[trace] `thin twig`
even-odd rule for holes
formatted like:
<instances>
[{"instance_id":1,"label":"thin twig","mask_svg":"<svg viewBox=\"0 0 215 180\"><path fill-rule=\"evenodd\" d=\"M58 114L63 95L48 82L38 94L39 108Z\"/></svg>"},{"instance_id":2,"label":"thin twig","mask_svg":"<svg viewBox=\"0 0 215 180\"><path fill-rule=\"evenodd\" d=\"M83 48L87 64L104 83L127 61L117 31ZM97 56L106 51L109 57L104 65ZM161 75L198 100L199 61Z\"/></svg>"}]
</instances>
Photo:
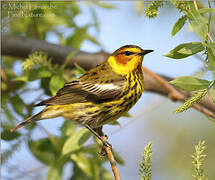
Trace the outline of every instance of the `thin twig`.
<instances>
[{"instance_id":1,"label":"thin twig","mask_svg":"<svg viewBox=\"0 0 215 180\"><path fill-rule=\"evenodd\" d=\"M214 42L210 34L208 32L207 35L208 37L212 43Z\"/></svg>"},{"instance_id":2,"label":"thin twig","mask_svg":"<svg viewBox=\"0 0 215 180\"><path fill-rule=\"evenodd\" d=\"M185 99L184 98L174 87L167 82L164 78L159 75L155 73L154 73L148 69L144 67L142 67L143 72L147 74L155 80L167 91L168 97L174 101L181 100Z\"/></svg>"},{"instance_id":3,"label":"thin twig","mask_svg":"<svg viewBox=\"0 0 215 180\"><path fill-rule=\"evenodd\" d=\"M198 7L197 2L196 0L193 0L193 3L196 11L198 11ZM209 32L208 31L207 35L209 39L212 43L214 42Z\"/></svg>"},{"instance_id":4,"label":"thin twig","mask_svg":"<svg viewBox=\"0 0 215 180\"><path fill-rule=\"evenodd\" d=\"M106 146L104 146L104 149L105 151L111 166L113 174L114 174L115 180L120 180L120 175L116 166L116 162L113 155L110 147ZM102 140L103 138L106 142L108 138L107 136L106 136L102 136Z\"/></svg>"},{"instance_id":5,"label":"thin twig","mask_svg":"<svg viewBox=\"0 0 215 180\"><path fill-rule=\"evenodd\" d=\"M197 9L198 11L198 6L196 0L193 0L194 6L196 11Z\"/></svg>"}]
</instances>

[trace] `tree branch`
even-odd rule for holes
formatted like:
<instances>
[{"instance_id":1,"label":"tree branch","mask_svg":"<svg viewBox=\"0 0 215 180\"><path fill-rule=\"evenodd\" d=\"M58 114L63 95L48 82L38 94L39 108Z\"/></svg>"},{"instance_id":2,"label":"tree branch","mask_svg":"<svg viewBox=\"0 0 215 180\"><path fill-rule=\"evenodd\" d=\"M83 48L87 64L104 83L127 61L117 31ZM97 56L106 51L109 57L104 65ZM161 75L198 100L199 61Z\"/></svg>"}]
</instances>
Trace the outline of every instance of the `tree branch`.
<instances>
[{"instance_id":1,"label":"tree branch","mask_svg":"<svg viewBox=\"0 0 215 180\"><path fill-rule=\"evenodd\" d=\"M116 166L116 162L113 155L110 147L106 146L104 146L104 149L105 151L111 166L113 174L114 174L115 180L120 180L120 175ZM105 140L107 140L107 136L103 136L101 137Z\"/></svg>"},{"instance_id":2,"label":"tree branch","mask_svg":"<svg viewBox=\"0 0 215 180\"><path fill-rule=\"evenodd\" d=\"M148 69L144 67L143 66L143 71L155 80L157 81L159 86L162 86L159 88L163 88L166 90L165 92L171 100L175 101L179 101L183 102L192 94L190 93L179 90L173 86L168 83L164 78L154 73ZM211 98L208 93L200 102L193 105L193 108L207 115L208 116L215 118L215 105L213 102L212 98ZM147 90L147 87L145 87L145 90ZM212 111L209 109L212 108Z\"/></svg>"},{"instance_id":3,"label":"tree branch","mask_svg":"<svg viewBox=\"0 0 215 180\"><path fill-rule=\"evenodd\" d=\"M74 51L74 48L54 44L34 39L10 35L6 35L2 34L2 54L16 57L25 58L32 53L36 51L41 51L46 52L48 56L52 58L53 63L62 64L65 62L66 58L70 53ZM167 96L174 101L181 101L183 102L192 94L187 92L181 91L176 88L168 83L172 78L159 75L152 72L148 69L144 67L143 69L144 73L144 87L145 91L157 93L162 95ZM74 63L78 64L82 67L87 70L106 60L109 54L105 52L91 53L84 52L80 51L69 61L68 66L72 67ZM211 117L215 118L215 105L212 100L212 99L208 93L201 101L193 106L193 108Z\"/></svg>"},{"instance_id":4,"label":"tree branch","mask_svg":"<svg viewBox=\"0 0 215 180\"><path fill-rule=\"evenodd\" d=\"M63 64L66 59L67 56L75 50L76 49L67 46L63 46L46 42L41 40L23 37L11 35L6 35L4 34L0 37L2 38L1 49L3 55L7 55L17 57L23 58L27 58L28 56L34 52L38 51L42 51L52 58L53 62L57 64ZM77 63L82 67L86 69L89 69L104 61L108 55L108 54L104 52L94 53L89 53L81 51L80 51L69 61L68 66L73 66L75 62L76 63Z\"/></svg>"}]
</instances>

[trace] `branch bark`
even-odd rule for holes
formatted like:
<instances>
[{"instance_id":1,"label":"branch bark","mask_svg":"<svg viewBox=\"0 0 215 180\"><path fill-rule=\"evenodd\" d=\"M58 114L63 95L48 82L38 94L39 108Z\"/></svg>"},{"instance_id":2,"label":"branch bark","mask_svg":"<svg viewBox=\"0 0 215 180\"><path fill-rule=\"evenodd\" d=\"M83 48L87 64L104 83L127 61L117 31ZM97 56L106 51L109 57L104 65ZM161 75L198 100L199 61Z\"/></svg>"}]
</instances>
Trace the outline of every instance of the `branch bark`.
<instances>
[{"instance_id":1,"label":"branch bark","mask_svg":"<svg viewBox=\"0 0 215 180\"><path fill-rule=\"evenodd\" d=\"M36 51L41 51L46 52L48 56L52 58L53 63L62 64L65 62L66 58L70 53L74 51L74 48L54 44L34 39L10 35L6 35L2 34L2 54L16 57L25 58L32 53ZM167 77L151 72L148 68L143 68L144 74L144 87L145 91L153 92L161 95L169 97L172 101L180 101L184 102L191 94L187 92L181 91L168 83L168 81L172 79L171 77ZM78 64L82 67L87 70L106 60L109 54L103 51L96 53L89 53L80 51L69 61L68 66L72 67L74 63ZM215 105L212 100L211 96L208 93L201 101L193 106L193 108L211 117L215 118Z\"/></svg>"},{"instance_id":2,"label":"branch bark","mask_svg":"<svg viewBox=\"0 0 215 180\"><path fill-rule=\"evenodd\" d=\"M0 37L2 38L1 49L3 55L7 55L17 57L23 58L27 58L28 56L34 52L39 51L45 52L48 56L52 58L53 62L57 64L63 64L65 61L67 56L75 50L76 49L67 46L63 46L46 42L41 40L29 38L27 38L19 36L7 35L4 34ZM68 66L73 66L75 62L76 63L77 63L82 67L86 69L89 69L104 61L108 55L109 54L104 52L94 53L89 53L81 51L80 51L69 61Z\"/></svg>"},{"instance_id":3,"label":"branch bark","mask_svg":"<svg viewBox=\"0 0 215 180\"><path fill-rule=\"evenodd\" d=\"M112 170L112 171L114 175L115 180L120 180L120 175L116 165L116 162L113 155L111 148L107 146L104 146L104 149L105 151L111 166ZM107 137L107 136L102 136L102 137L106 142L108 138Z\"/></svg>"},{"instance_id":4,"label":"branch bark","mask_svg":"<svg viewBox=\"0 0 215 180\"><path fill-rule=\"evenodd\" d=\"M109 146L105 146L104 143L101 151L101 155L107 155L107 157L110 163L112 170L115 180L120 180L120 175L116 165L116 162L113 155L112 150ZM103 134L102 128L98 128L97 131L99 135L100 136L101 136L103 140L107 142L108 138L108 136ZM104 151L106 152L103 152Z\"/></svg>"}]
</instances>

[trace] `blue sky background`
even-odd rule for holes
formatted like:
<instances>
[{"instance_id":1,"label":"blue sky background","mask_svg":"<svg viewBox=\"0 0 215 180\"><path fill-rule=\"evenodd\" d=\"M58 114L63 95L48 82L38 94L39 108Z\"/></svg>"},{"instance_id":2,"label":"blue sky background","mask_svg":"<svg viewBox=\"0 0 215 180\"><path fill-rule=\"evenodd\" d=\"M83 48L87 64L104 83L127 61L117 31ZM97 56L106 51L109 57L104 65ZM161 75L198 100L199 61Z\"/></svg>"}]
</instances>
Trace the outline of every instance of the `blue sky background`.
<instances>
[{"instance_id":1,"label":"blue sky background","mask_svg":"<svg viewBox=\"0 0 215 180\"><path fill-rule=\"evenodd\" d=\"M153 166L153 180L172 179L192 179L187 176L191 171L189 163L191 163L190 157L191 151L184 151L188 148L184 148L183 157L181 156L180 152L183 148L174 150L176 157L178 152L180 159L172 160L167 157L172 151L176 143L185 144L191 148L201 139L206 139L210 142L211 134L204 132L214 132L214 129L204 115L191 109L184 113L177 115L173 114L173 110L181 103L174 103L166 98L151 93L145 92L140 100L131 111L132 118L121 118L119 121L123 127L106 125L104 129L105 133L109 136L109 141L113 147L125 160L125 166L119 166L121 177L124 180L138 179L138 163L145 146L149 141L153 141L153 156L152 160ZM146 56L143 63L144 66L157 73L173 77L191 75L202 67L203 63L193 56L185 59L175 60L162 56L181 43L194 42L202 41L186 26L173 38L171 38L171 31L175 22L182 14L175 9L168 5L161 9L160 13L161 15L154 19L147 19L144 15L138 16L134 8L134 3L130 1L126 2L110 2L116 5L117 10L108 10L97 7L95 9L100 26L100 33L98 34L94 28L90 29L90 33L96 36L105 51L111 52L126 44L134 44L146 49L154 49L154 52ZM30 153L24 144L14 155L11 162L15 165L19 164L23 171L36 167L42 166ZM57 135L59 132L59 128L63 121L60 117L53 120L39 121L41 125L48 128L52 133ZM92 20L91 15L83 0L80 4L83 13L77 17L76 21L81 26ZM86 41L81 48L81 50L92 52L100 50L98 47ZM58 38L51 32L46 40L53 43L58 43ZM34 135L36 139L45 136L39 129ZM71 171L68 166L63 179L67 179L67 171ZM4 167L3 171L9 175L8 167ZM37 87L39 82L34 82L30 85ZM46 167L41 172L45 177ZM210 79L212 75L208 74L204 77ZM34 97L28 93L29 100ZM35 113L42 109L36 108ZM65 36L70 32L65 31ZM108 163L107 168L111 170ZM182 167L183 171L177 167ZM21 67L18 63L17 68Z\"/></svg>"}]
</instances>

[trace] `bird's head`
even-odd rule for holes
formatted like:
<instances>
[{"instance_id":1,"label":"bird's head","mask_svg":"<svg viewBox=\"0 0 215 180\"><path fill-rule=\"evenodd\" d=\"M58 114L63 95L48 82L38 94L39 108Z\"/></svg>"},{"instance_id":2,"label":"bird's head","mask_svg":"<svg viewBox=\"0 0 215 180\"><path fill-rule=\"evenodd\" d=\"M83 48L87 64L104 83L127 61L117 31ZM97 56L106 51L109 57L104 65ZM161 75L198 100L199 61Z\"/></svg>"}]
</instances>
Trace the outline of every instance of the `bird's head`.
<instances>
[{"instance_id":1,"label":"bird's head","mask_svg":"<svg viewBox=\"0 0 215 180\"><path fill-rule=\"evenodd\" d=\"M131 72L137 68L138 66L138 65L142 64L143 59L144 55L145 55L153 51L154 50L144 50L141 48L137 46L133 45L126 45L118 49L108 58L108 62L115 72L119 74L125 75Z\"/></svg>"}]
</instances>

